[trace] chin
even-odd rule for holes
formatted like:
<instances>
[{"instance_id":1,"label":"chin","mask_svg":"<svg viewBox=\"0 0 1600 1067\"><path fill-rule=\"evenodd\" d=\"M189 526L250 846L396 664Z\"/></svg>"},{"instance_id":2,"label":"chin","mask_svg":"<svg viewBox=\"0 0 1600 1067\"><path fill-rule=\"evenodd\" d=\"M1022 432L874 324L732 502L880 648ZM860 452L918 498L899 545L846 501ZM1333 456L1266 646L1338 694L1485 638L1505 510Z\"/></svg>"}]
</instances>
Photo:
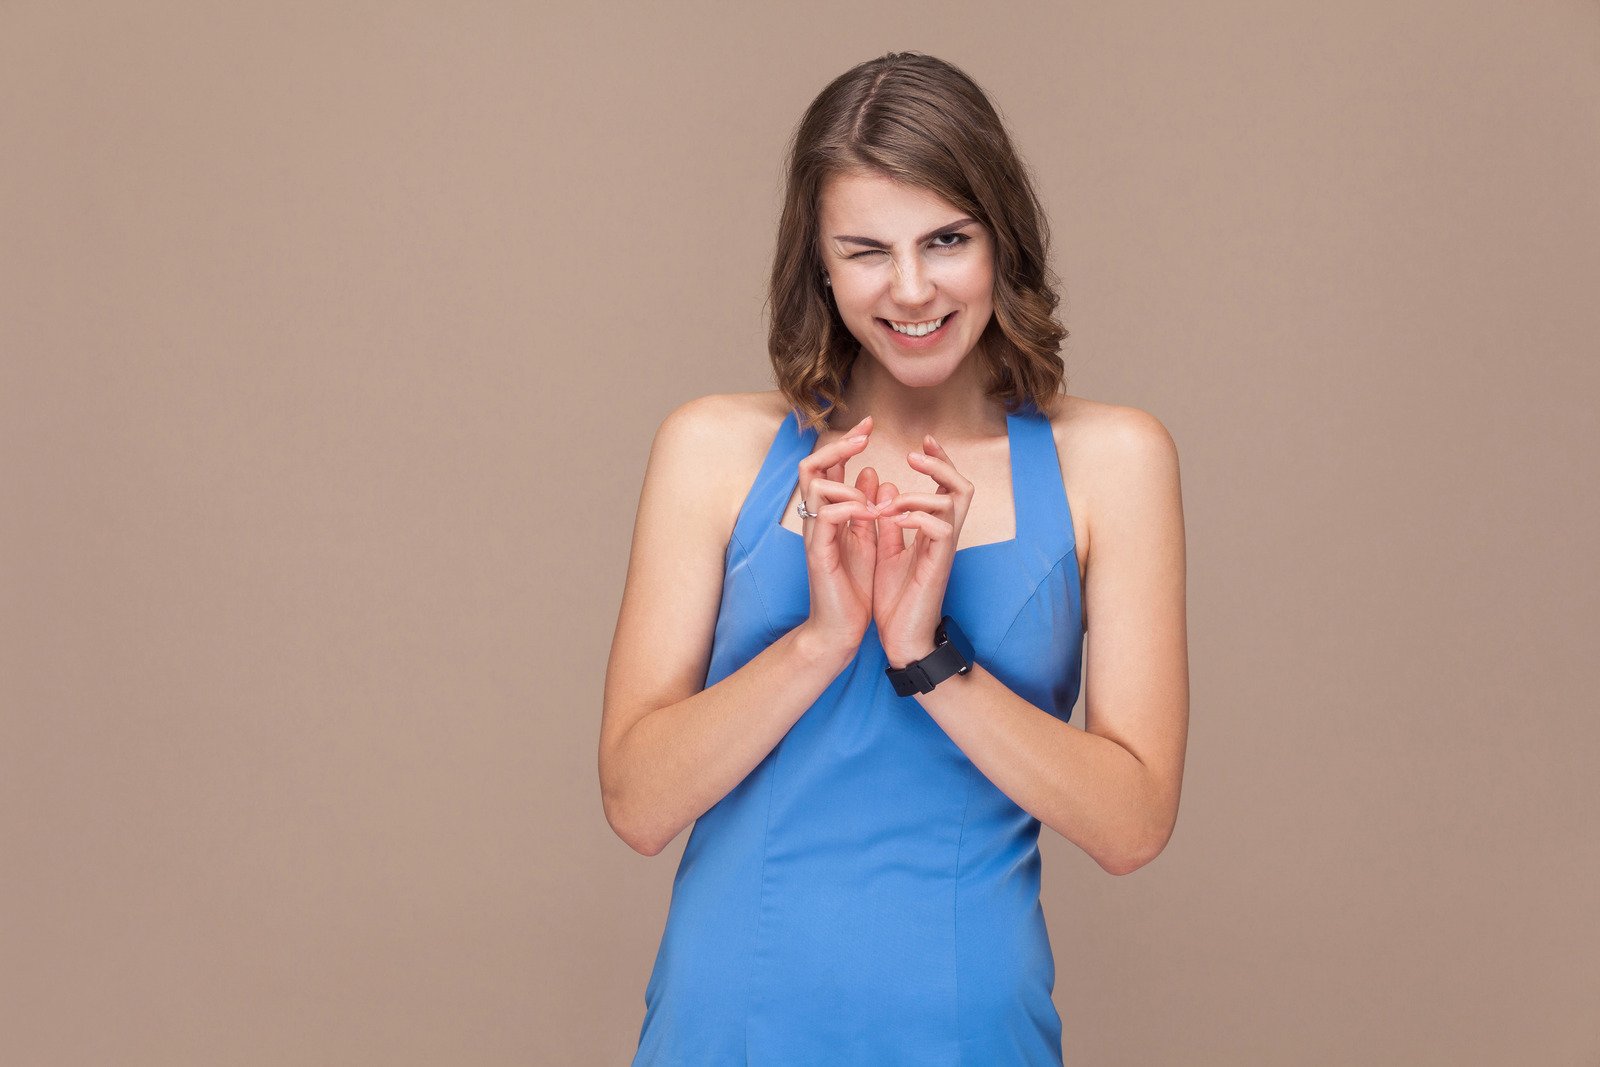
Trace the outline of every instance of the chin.
<instances>
[{"instance_id":1,"label":"chin","mask_svg":"<svg viewBox=\"0 0 1600 1067\"><path fill-rule=\"evenodd\" d=\"M949 364L943 360L898 356L885 364L891 375L904 386L912 388L923 388L941 385L953 375L961 363Z\"/></svg>"}]
</instances>

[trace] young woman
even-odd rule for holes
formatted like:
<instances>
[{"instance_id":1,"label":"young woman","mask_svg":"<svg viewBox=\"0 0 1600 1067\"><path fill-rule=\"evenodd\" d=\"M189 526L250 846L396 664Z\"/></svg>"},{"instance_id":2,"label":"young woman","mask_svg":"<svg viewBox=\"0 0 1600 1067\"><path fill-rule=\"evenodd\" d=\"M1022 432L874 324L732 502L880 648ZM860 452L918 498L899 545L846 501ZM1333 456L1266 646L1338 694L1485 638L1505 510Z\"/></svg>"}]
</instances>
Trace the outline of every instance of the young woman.
<instances>
[{"instance_id":1,"label":"young woman","mask_svg":"<svg viewBox=\"0 0 1600 1067\"><path fill-rule=\"evenodd\" d=\"M806 111L793 140L770 294L774 392L700 397L671 412L657 432L644 481L625 592L606 680L598 766L607 820L628 845L652 857L691 824L646 998L638 1065L1060 1065L1062 1022L1052 1003L1055 967L1040 902L1039 826L1049 825L1114 875L1138 869L1164 849L1178 812L1188 715L1183 528L1176 448L1153 415L1065 394L1046 224L1026 172L986 94L956 67L925 55L899 52L857 66L828 85ZM1068 726L1083 681L1084 729Z\"/></svg>"}]
</instances>

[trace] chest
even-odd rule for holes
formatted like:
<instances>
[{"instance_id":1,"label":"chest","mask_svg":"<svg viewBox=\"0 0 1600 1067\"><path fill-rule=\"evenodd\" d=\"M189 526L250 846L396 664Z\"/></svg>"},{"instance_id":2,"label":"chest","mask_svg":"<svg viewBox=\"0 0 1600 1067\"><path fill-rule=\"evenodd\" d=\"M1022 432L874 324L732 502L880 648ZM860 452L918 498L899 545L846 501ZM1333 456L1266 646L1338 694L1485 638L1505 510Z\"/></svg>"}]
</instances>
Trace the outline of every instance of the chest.
<instances>
[{"instance_id":1,"label":"chest","mask_svg":"<svg viewBox=\"0 0 1600 1067\"><path fill-rule=\"evenodd\" d=\"M991 441L951 448L951 456L962 475L974 484L974 493L967 513L959 528L957 550L1010 540L1017 536L1016 507L1008 438L997 438ZM929 475L911 468L898 448L869 445L846 463L842 483L853 488L862 469L872 467L882 482L892 483L899 493L938 493L938 485ZM1070 505L1080 575L1084 574L1087 560L1087 518L1082 475L1070 464L1057 434L1056 449L1065 493ZM779 521L781 526L803 537L802 521L796 508L802 497L797 475ZM815 492L809 504L814 510L821 502ZM821 438L816 447L824 447L832 438Z\"/></svg>"}]
</instances>

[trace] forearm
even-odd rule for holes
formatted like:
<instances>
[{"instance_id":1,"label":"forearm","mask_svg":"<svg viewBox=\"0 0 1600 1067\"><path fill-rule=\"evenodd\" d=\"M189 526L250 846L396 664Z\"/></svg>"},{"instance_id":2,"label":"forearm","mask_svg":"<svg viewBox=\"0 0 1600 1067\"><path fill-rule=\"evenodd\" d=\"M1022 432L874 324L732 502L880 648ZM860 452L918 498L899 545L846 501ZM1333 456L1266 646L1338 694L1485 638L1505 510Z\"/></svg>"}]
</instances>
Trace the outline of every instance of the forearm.
<instances>
[{"instance_id":1,"label":"forearm","mask_svg":"<svg viewBox=\"0 0 1600 1067\"><path fill-rule=\"evenodd\" d=\"M724 797L759 764L846 666L854 652L820 646L804 623L790 630L729 676L685 699L643 715L615 744L606 781L608 814L614 827L637 850L652 856Z\"/></svg>"},{"instance_id":2,"label":"forearm","mask_svg":"<svg viewBox=\"0 0 1600 1067\"><path fill-rule=\"evenodd\" d=\"M1119 874L1136 869L1164 845L1161 811L1145 766L1127 749L1109 739L1075 728L1028 702L978 664L969 673L944 680L931 692L914 697L972 762L998 788L1022 808L1085 851L1108 872Z\"/></svg>"}]
</instances>

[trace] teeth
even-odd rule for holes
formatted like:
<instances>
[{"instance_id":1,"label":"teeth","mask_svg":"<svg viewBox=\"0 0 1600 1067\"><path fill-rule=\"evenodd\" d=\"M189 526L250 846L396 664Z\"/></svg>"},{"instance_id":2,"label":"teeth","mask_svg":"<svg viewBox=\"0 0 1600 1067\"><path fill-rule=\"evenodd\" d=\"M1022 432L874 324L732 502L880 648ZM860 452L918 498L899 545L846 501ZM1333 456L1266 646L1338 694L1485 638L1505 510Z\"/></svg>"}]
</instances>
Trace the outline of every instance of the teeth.
<instances>
[{"instance_id":1,"label":"teeth","mask_svg":"<svg viewBox=\"0 0 1600 1067\"><path fill-rule=\"evenodd\" d=\"M888 320L892 328L903 334L917 337L924 336L940 327L947 316L921 324L901 324Z\"/></svg>"}]
</instances>

